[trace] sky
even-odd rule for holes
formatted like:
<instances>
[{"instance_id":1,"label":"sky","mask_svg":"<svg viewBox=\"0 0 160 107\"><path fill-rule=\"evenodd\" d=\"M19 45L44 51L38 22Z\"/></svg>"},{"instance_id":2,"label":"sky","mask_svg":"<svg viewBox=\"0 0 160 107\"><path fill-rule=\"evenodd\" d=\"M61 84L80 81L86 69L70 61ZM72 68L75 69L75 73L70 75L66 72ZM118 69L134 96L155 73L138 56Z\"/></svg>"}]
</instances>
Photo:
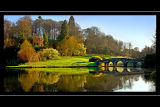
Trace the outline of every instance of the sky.
<instances>
[{"instance_id":1,"label":"sky","mask_svg":"<svg viewBox=\"0 0 160 107\"><path fill-rule=\"evenodd\" d=\"M99 28L101 32L105 33L107 35L112 35L114 39L119 40L121 40L125 42L131 42L133 46L133 48L136 47L138 47L140 51L146 46L151 46L152 44L153 37L155 33L156 29L156 16L154 15L73 15L76 23L80 25L81 29L89 28L90 27L95 26ZM71 15L41 15L43 19L51 19L57 21L69 20L70 16ZM20 18L24 17L24 15L5 15L4 18L13 22L15 22ZM33 20L37 19L39 15L31 15L32 20Z\"/></svg>"}]
</instances>

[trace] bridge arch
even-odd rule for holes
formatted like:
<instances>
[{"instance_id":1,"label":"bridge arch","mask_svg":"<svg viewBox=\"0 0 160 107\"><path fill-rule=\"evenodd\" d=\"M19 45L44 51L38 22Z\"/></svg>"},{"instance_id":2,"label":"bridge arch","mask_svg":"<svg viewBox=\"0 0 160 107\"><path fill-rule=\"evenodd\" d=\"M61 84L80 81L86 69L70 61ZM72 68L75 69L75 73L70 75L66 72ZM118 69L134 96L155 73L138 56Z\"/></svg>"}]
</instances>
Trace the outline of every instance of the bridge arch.
<instances>
[{"instance_id":1,"label":"bridge arch","mask_svg":"<svg viewBox=\"0 0 160 107\"><path fill-rule=\"evenodd\" d=\"M124 63L124 67L136 67L137 62L130 60L125 62Z\"/></svg>"},{"instance_id":2,"label":"bridge arch","mask_svg":"<svg viewBox=\"0 0 160 107\"><path fill-rule=\"evenodd\" d=\"M118 67L123 67L124 66L124 62L120 60L119 59L116 63Z\"/></svg>"},{"instance_id":3,"label":"bridge arch","mask_svg":"<svg viewBox=\"0 0 160 107\"><path fill-rule=\"evenodd\" d=\"M105 66L105 62L100 62L99 65L99 67L104 67Z\"/></svg>"},{"instance_id":4,"label":"bridge arch","mask_svg":"<svg viewBox=\"0 0 160 107\"><path fill-rule=\"evenodd\" d=\"M111 61L109 61L108 64L109 68L111 66L113 66L113 62Z\"/></svg>"},{"instance_id":5,"label":"bridge arch","mask_svg":"<svg viewBox=\"0 0 160 107\"><path fill-rule=\"evenodd\" d=\"M142 66L142 62L138 61L136 65L137 67L141 67Z\"/></svg>"},{"instance_id":6,"label":"bridge arch","mask_svg":"<svg viewBox=\"0 0 160 107\"><path fill-rule=\"evenodd\" d=\"M127 67L131 67L134 66L134 61L128 61L127 66Z\"/></svg>"}]
</instances>

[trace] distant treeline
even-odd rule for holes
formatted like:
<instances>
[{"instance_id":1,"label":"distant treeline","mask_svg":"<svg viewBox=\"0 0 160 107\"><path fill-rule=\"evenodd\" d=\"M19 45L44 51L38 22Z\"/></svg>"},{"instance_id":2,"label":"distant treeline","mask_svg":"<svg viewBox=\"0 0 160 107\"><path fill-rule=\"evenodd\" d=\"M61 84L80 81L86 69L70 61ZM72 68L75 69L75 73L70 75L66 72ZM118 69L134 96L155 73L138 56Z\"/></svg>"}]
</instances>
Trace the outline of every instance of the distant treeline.
<instances>
[{"instance_id":1,"label":"distant treeline","mask_svg":"<svg viewBox=\"0 0 160 107\"><path fill-rule=\"evenodd\" d=\"M57 49L59 49L59 46L63 47L62 46L65 41L61 41L65 39L73 40L81 44L75 46L81 46L83 50L84 46L86 49L86 53L89 54L103 54L119 56L124 56L136 58L144 56L148 54L156 52L155 51L155 46L147 47L147 46L140 52L138 47L133 47L132 43L128 42L124 42L121 40L117 40L111 35L107 35L100 31L99 27L94 26L90 28L85 29L81 29L81 28L75 21L73 16L70 17L69 21L66 20L57 22L58 21L54 21L54 19L43 19L40 15L36 20L32 20L30 16L23 16L25 17L21 18L15 23L5 19L4 22L4 49L11 47L16 47L19 49L21 44L24 40L28 40L34 47L38 47L40 48L45 47L49 47ZM74 55L74 53L68 53L65 55ZM69 49L73 48L71 47L71 45ZM155 44L155 40L154 43L152 44ZM74 45L76 44L71 44Z\"/></svg>"}]
</instances>

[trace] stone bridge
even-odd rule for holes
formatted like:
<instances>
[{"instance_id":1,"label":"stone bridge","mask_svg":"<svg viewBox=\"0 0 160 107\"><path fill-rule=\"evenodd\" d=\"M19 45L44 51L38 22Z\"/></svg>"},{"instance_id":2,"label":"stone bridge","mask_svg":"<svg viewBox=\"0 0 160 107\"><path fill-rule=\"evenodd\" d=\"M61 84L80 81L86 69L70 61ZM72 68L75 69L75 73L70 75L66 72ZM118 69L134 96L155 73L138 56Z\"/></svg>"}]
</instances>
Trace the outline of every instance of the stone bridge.
<instances>
[{"instance_id":1,"label":"stone bridge","mask_svg":"<svg viewBox=\"0 0 160 107\"><path fill-rule=\"evenodd\" d=\"M132 62L133 63L133 67L136 67L137 63L139 62L143 63L143 61L139 59L135 59L125 58L112 58L110 59L106 59L95 62L99 65L98 66L102 63L104 63L106 68L107 67L108 67L110 62L114 63L113 64L113 67L116 67L118 62L121 61L123 62L124 67L127 67L128 62Z\"/></svg>"}]
</instances>

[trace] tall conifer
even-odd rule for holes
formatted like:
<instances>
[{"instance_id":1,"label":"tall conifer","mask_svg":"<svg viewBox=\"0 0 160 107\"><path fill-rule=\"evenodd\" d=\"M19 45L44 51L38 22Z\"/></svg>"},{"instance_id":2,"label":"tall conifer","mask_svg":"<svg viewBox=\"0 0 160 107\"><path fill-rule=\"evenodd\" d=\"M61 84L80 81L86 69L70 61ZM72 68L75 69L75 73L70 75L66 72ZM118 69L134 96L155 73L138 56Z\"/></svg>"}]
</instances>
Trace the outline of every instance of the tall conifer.
<instances>
[{"instance_id":1,"label":"tall conifer","mask_svg":"<svg viewBox=\"0 0 160 107\"><path fill-rule=\"evenodd\" d=\"M61 31L59 36L58 39L60 41L64 39L68 39L69 37L69 28L66 20L65 19L61 27Z\"/></svg>"},{"instance_id":2,"label":"tall conifer","mask_svg":"<svg viewBox=\"0 0 160 107\"><path fill-rule=\"evenodd\" d=\"M69 28L69 35L74 36L76 36L76 30L75 21L73 16L71 16L69 20L69 24L68 22Z\"/></svg>"}]
</instances>

